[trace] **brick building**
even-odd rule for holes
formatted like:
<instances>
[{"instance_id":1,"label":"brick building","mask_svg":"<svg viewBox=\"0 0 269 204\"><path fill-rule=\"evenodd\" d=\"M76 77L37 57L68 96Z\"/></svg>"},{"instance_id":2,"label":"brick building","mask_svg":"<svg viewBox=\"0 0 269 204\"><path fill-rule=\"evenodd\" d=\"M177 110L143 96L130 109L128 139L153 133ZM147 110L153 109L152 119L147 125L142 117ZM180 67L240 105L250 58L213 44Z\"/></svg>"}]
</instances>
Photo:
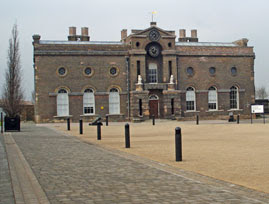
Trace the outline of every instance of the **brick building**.
<instances>
[{"instance_id":1,"label":"brick building","mask_svg":"<svg viewBox=\"0 0 269 204\"><path fill-rule=\"evenodd\" d=\"M204 118L213 118L228 117L230 112L246 116L250 115L250 104L255 101L254 88L254 63L255 55L252 48L247 45L248 39L243 39L230 43L198 42L197 30L191 30L191 37L187 37L184 29L179 30L179 36L178 40L174 31L164 30L158 27L155 22L151 22L150 27L144 30L131 30L131 34L127 35L127 29L121 30L121 41L116 42L106 41L91 41L88 32L88 28L81 28L81 35L77 35L75 27L70 27L68 41L53 41L41 40L40 35L33 35L36 102L35 109L35 116L36 122L47 122L64 119L70 117L75 121L81 118L90 120L99 115L104 118L107 113L111 120L121 121L130 119L137 120L144 120L149 118L153 115L158 118L182 118L187 119L198 114Z\"/></svg>"}]
</instances>

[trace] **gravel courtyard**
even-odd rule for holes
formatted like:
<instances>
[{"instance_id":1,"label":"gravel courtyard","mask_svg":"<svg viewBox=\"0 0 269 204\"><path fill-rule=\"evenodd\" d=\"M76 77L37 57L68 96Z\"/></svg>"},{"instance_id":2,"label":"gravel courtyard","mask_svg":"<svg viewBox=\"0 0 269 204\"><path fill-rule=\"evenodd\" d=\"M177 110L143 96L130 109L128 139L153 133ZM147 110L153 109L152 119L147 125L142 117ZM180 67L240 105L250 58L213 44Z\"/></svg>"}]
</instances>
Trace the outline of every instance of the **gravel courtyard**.
<instances>
[{"instance_id":1,"label":"gravel courtyard","mask_svg":"<svg viewBox=\"0 0 269 204\"><path fill-rule=\"evenodd\" d=\"M103 146L103 147L115 149L146 158L165 164L191 171L204 175L237 184L264 192L269 194L269 124L236 124L232 124L215 121L201 122L199 126L192 122L184 122L159 120L161 121L156 121L156 125L152 126L151 120L141 123L130 123L131 149L125 149L124 127L125 123L109 123L109 126L102 126L102 140L97 140L96 126L89 126L85 122L83 126L84 132L83 136L79 134L79 127L78 123L71 124L71 130L69 133L76 136L85 141ZM175 127L181 127L182 131L183 145L183 162L175 162ZM53 127L66 132L66 124L49 124Z\"/></svg>"}]
</instances>

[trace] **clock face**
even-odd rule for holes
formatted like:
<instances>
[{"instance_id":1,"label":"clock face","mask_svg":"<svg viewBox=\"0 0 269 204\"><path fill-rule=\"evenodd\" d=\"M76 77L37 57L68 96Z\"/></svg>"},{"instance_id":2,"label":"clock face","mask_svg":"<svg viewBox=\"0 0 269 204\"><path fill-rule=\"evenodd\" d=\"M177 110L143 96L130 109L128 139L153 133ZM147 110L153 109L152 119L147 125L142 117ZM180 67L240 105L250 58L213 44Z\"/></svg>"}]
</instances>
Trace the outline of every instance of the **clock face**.
<instances>
[{"instance_id":1,"label":"clock face","mask_svg":"<svg viewBox=\"0 0 269 204\"><path fill-rule=\"evenodd\" d=\"M149 39L152 41L158 41L160 39L160 35L158 31L156 30L151 30L149 34Z\"/></svg>"},{"instance_id":2,"label":"clock face","mask_svg":"<svg viewBox=\"0 0 269 204\"><path fill-rule=\"evenodd\" d=\"M151 45L153 46L150 46L148 52L149 50L149 55L153 57L157 57L160 53L159 47L155 45Z\"/></svg>"}]
</instances>

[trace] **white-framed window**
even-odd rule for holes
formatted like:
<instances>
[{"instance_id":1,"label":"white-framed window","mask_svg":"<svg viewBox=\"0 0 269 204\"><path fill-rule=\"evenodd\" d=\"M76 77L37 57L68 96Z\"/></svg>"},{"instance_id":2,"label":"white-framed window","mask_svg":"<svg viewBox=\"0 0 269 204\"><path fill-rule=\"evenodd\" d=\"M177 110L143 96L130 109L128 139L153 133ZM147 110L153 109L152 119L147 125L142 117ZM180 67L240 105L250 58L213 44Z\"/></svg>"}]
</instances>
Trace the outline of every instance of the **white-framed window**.
<instances>
[{"instance_id":1,"label":"white-framed window","mask_svg":"<svg viewBox=\"0 0 269 204\"><path fill-rule=\"evenodd\" d=\"M217 92L217 89L216 88L212 86L212 88L211 86L208 90L208 109L211 110L217 110L218 108Z\"/></svg>"},{"instance_id":2,"label":"white-framed window","mask_svg":"<svg viewBox=\"0 0 269 204\"><path fill-rule=\"evenodd\" d=\"M157 77L157 64L155 63L149 63L149 67L148 74L149 83L156 83L158 82Z\"/></svg>"},{"instance_id":3,"label":"white-framed window","mask_svg":"<svg viewBox=\"0 0 269 204\"><path fill-rule=\"evenodd\" d=\"M118 89L114 88L112 88L111 90L110 88L109 99L109 114L120 114L120 97Z\"/></svg>"},{"instance_id":4,"label":"white-framed window","mask_svg":"<svg viewBox=\"0 0 269 204\"><path fill-rule=\"evenodd\" d=\"M69 114L69 102L68 93L65 89L61 89L58 91L57 98L57 116L68 116Z\"/></svg>"},{"instance_id":5,"label":"white-framed window","mask_svg":"<svg viewBox=\"0 0 269 204\"><path fill-rule=\"evenodd\" d=\"M84 91L83 98L83 114L88 115L94 115L95 113L95 100L94 93L92 89L87 89Z\"/></svg>"},{"instance_id":6,"label":"white-framed window","mask_svg":"<svg viewBox=\"0 0 269 204\"><path fill-rule=\"evenodd\" d=\"M196 104L195 91L193 87L188 87L186 93L186 110L189 111L195 111L196 109Z\"/></svg>"},{"instance_id":7,"label":"white-framed window","mask_svg":"<svg viewBox=\"0 0 269 204\"><path fill-rule=\"evenodd\" d=\"M230 109L239 109L239 94L238 87L234 86L233 85L230 89Z\"/></svg>"}]
</instances>

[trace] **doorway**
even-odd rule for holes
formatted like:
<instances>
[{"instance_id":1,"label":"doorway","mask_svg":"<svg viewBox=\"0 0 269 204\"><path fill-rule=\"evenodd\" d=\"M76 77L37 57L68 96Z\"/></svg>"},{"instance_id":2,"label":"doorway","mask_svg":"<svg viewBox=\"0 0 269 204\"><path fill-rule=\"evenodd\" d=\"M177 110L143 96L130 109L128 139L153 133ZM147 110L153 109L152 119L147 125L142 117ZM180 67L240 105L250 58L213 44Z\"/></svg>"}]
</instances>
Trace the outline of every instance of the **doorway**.
<instances>
[{"instance_id":1,"label":"doorway","mask_svg":"<svg viewBox=\"0 0 269 204\"><path fill-rule=\"evenodd\" d=\"M157 95L151 95L149 98L149 107L150 117L151 119L154 114L155 118L158 118L159 116L159 99Z\"/></svg>"}]
</instances>

